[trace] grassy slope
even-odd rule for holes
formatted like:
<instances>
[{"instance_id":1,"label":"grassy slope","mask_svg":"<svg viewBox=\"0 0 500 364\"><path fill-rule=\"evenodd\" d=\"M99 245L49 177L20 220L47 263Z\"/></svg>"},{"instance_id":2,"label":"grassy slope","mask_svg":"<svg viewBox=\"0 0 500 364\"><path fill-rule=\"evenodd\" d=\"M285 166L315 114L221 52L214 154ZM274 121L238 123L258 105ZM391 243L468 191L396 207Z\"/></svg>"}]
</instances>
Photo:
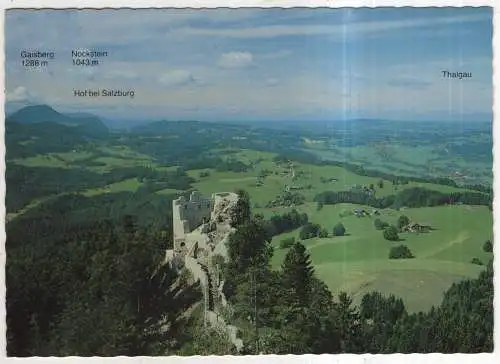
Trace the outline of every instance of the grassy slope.
<instances>
[{"instance_id":1,"label":"grassy slope","mask_svg":"<svg viewBox=\"0 0 500 364\"><path fill-rule=\"evenodd\" d=\"M316 274L327 283L334 294L342 290L352 294L355 303L359 304L364 294L373 291L378 291L386 295L393 294L403 299L406 307L410 312L427 311L431 307L440 303L444 292L455 282L468 278L477 276L483 268L470 264L432 260L417 259L411 260L385 260L381 260L346 262L338 262L326 263L315 266Z\"/></svg>"},{"instance_id":2,"label":"grassy slope","mask_svg":"<svg viewBox=\"0 0 500 364\"><path fill-rule=\"evenodd\" d=\"M68 168L66 169L72 168L69 162L65 162L61 160L54 157L57 153L53 153L55 154L39 155L35 156L21 159L12 160L12 164L13 163L21 165L28 167L41 167L62 168Z\"/></svg>"},{"instance_id":3,"label":"grassy slope","mask_svg":"<svg viewBox=\"0 0 500 364\"><path fill-rule=\"evenodd\" d=\"M95 196L101 194L107 193L130 192L134 192L143 184L135 178L129 179L114 183L103 187L90 189L82 193L88 197Z\"/></svg>"},{"instance_id":4,"label":"grassy slope","mask_svg":"<svg viewBox=\"0 0 500 364\"><path fill-rule=\"evenodd\" d=\"M20 159L12 160L12 162L18 164L30 167L72 168L77 167L72 163L88 158L93 157L94 162L104 163L106 165L100 166L90 166L86 168L92 172L104 173L116 168L142 166L147 165L156 166L151 157L136 152L125 146L115 146L109 147L101 146L91 153L87 151L80 151L61 153L52 153Z\"/></svg>"},{"instance_id":5,"label":"grassy slope","mask_svg":"<svg viewBox=\"0 0 500 364\"><path fill-rule=\"evenodd\" d=\"M106 166L97 166L89 168L93 171L103 173L111 170L115 168L120 168L141 166L148 165L155 167L156 165L151 157L134 151L125 146L114 146L110 147L101 147L98 149L108 155L95 158L95 162L104 163Z\"/></svg>"},{"instance_id":6,"label":"grassy slope","mask_svg":"<svg viewBox=\"0 0 500 364\"><path fill-rule=\"evenodd\" d=\"M401 211L415 221L431 224L436 230L426 234L405 233L401 234L402 242L390 242L384 239L380 231L375 230L372 218L351 216L340 218L339 213L346 210L351 210L358 205L341 204L332 206L326 206L318 213L311 204L298 209L309 214L311 221L319 223L330 231L337 222L343 222L349 236L311 239L304 242L310 253L317 275L326 282L333 292L345 290L353 295L358 301L364 293L374 290L403 297L410 310L426 310L433 304L439 304L443 292L454 282L469 277L475 277L482 268L469 262L474 256L486 263L493 256L482 251L483 242L492 237L492 214L486 207L457 206L409 209ZM388 253L391 247L400 244L406 244L417 257L410 260L388 260ZM277 269L287 251L278 247L279 241L285 237L294 236L298 239L298 230L275 237L273 241L275 252L272 265ZM400 213L393 211L383 211L380 218L394 224Z\"/></svg>"}]
</instances>

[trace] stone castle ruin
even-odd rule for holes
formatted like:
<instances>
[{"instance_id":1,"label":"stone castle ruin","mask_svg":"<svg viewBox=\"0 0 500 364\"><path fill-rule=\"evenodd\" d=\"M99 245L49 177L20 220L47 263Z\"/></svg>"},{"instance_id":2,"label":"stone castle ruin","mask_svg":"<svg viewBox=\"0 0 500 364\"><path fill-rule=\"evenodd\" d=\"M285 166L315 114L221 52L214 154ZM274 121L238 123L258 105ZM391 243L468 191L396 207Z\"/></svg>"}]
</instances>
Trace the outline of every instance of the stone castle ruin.
<instances>
[{"instance_id":1,"label":"stone castle ruin","mask_svg":"<svg viewBox=\"0 0 500 364\"><path fill-rule=\"evenodd\" d=\"M210 325L226 333L239 351L243 346L242 340L237 338L237 328L226 324L220 314L221 310L227 307L227 302L223 293L224 282L221 273L221 268L214 257L227 260L227 250L226 243L231 233L236 230L232 227L234 212L239 198L238 194L226 192L213 194L210 198L203 197L198 191L193 191L188 199L182 196L172 202L173 214L173 240L174 246L172 250L166 250L166 262L180 262L193 276L195 280L200 282L203 291L205 311L204 318L205 325Z\"/></svg>"},{"instance_id":2,"label":"stone castle ruin","mask_svg":"<svg viewBox=\"0 0 500 364\"><path fill-rule=\"evenodd\" d=\"M204 198L196 191L191 193L189 200L186 200L183 195L178 199L173 201L173 223L174 245L174 254L184 256L192 250L193 244L197 243L196 239L201 237L194 236L190 233L210 219L211 214L214 204L214 196L210 199Z\"/></svg>"}]
</instances>

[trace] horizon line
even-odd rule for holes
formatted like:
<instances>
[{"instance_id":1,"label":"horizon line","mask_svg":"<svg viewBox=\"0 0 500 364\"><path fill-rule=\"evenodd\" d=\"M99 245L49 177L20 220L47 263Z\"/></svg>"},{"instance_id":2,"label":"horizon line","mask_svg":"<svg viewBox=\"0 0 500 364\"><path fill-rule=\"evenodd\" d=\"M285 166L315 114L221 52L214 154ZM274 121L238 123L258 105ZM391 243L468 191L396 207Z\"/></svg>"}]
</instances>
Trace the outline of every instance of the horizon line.
<instances>
[{"instance_id":1,"label":"horizon line","mask_svg":"<svg viewBox=\"0 0 500 364\"><path fill-rule=\"evenodd\" d=\"M235 123L260 123L264 122L283 123L307 123L311 122L318 123L341 122L364 121L407 122L420 122L427 123L438 122L442 123L455 122L492 123L494 116L492 112L487 118L483 117L476 119L470 117L458 120L449 118L443 119L437 119L417 117L413 119L409 118L404 118L364 117L343 118L321 119L310 118L300 119L274 118L244 119L227 119L225 116L220 119L212 119L182 118L170 119L167 117L156 117L150 118L144 117L130 118L112 117L104 116L100 113L81 111L58 111L59 107L54 107L45 103L35 103L23 106L9 113L5 110L5 119L10 116L23 109L29 107L38 107L43 106L48 107L59 113L73 118L75 114L88 114L98 118L102 121L115 121L152 123L159 122L199 122L222 123L226 122ZM471 116L474 114L465 114ZM8 102L4 104L7 106Z\"/></svg>"}]
</instances>

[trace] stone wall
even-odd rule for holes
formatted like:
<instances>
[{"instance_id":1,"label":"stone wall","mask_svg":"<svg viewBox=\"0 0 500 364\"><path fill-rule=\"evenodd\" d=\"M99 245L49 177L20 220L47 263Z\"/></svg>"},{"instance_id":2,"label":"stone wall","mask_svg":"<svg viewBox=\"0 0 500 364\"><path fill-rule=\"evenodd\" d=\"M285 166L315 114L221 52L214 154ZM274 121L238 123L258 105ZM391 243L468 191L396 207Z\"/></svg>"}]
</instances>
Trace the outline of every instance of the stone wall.
<instances>
[{"instance_id":1,"label":"stone wall","mask_svg":"<svg viewBox=\"0 0 500 364\"><path fill-rule=\"evenodd\" d=\"M185 258L185 266L192 274L195 280L199 281L202 287L204 297L205 313L205 323L226 334L231 342L237 349L239 352L243 347L243 342L238 336L239 329L232 325L226 323L221 314L217 313L217 309L211 310L209 309L210 305L209 303L210 299L209 295L214 291L210 286L210 281L215 282L211 280L207 272L197 260L191 257L187 256ZM222 306L228 306L222 290L219 293L219 297L212 297L213 300L218 298L222 300ZM215 287L215 291L219 291L217 287Z\"/></svg>"},{"instance_id":2,"label":"stone wall","mask_svg":"<svg viewBox=\"0 0 500 364\"><path fill-rule=\"evenodd\" d=\"M192 273L193 277L195 280L199 280L204 290L208 283L208 278L206 273L196 259L192 258L193 257L186 256L185 259L185 267Z\"/></svg>"},{"instance_id":3,"label":"stone wall","mask_svg":"<svg viewBox=\"0 0 500 364\"><path fill-rule=\"evenodd\" d=\"M214 200L202 197L197 190L191 193L189 200L187 200L182 196L172 202L173 212L173 220L174 250L176 254L184 255L189 247L187 247L186 234L190 232L202 224L204 219L209 219L213 208L213 201Z\"/></svg>"},{"instance_id":4,"label":"stone wall","mask_svg":"<svg viewBox=\"0 0 500 364\"><path fill-rule=\"evenodd\" d=\"M179 206L180 212L180 218L188 222L188 228L190 232L203 223L203 219L205 218L209 219L213 206L213 201L210 199L202 197L198 192L194 191L191 195L189 200Z\"/></svg>"}]
</instances>

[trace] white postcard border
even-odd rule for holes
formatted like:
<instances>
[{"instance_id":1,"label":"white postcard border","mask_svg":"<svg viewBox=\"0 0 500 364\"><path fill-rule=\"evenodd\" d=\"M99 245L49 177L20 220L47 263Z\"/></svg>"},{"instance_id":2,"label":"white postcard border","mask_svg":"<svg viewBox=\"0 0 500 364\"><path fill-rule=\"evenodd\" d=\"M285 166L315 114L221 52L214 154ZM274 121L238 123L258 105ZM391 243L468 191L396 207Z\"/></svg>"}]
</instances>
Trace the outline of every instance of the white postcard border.
<instances>
[{"instance_id":1,"label":"white postcard border","mask_svg":"<svg viewBox=\"0 0 500 364\"><path fill-rule=\"evenodd\" d=\"M218 0L169 0L161 1L145 0L141 1L130 0L2 0L1 5L2 13L9 8L158 8L166 7L185 8L210 8L223 7L228 8L251 7L260 7L264 8L277 7L287 8L294 7L409 7L437 7L494 6L493 65L493 136L494 140L493 157L494 191L500 191L500 180L496 177L499 170L500 144L494 141L500 139L500 127L495 122L495 115L500 114L500 87L495 87L498 83L500 64L499 50L500 46L500 38L497 28L500 24L500 2L495 0L343 0L263 0L259 1L237 0L228 1ZM250 356L160 357L139 357L133 358L125 357L103 358L99 357L87 358L76 357L56 358L41 358L35 357L27 359L6 358L5 295L5 272L3 268L0 272L2 303L0 307L2 318L0 340L1 360L12 362L31 362L41 364L60 362L67 363L99 363L103 362L124 363L158 363L162 362L190 364L201 363L232 363L236 361L240 363L312 363L316 364L337 363L362 364L375 363L394 364L403 362L407 364L437 362L444 364L468 363L473 362L488 364L500 362L499 348L500 340L500 332L497 327L500 320L500 298L495 294L494 302L495 310L495 323L494 336L495 350L494 354L408 354L372 355L368 354L358 355L347 354L337 355L282 355ZM1 201L2 211L0 216L2 227L0 237L2 243L0 253L1 262L5 267L5 208L4 197ZM494 192L494 236L500 236L500 222L498 218L500 206L500 197ZM0 52L2 96L5 101L4 53ZM5 177L5 143L0 144L0 168ZM0 182L0 193L5 197L5 178ZM499 284L499 275L495 273L494 282L495 292ZM3 101L0 107L0 113L3 119L5 114ZM0 39L0 47L4 49L4 31ZM500 264L495 258L494 263L495 272L500 268ZM0 125L0 134L4 137L4 121ZM500 248L494 243L495 255L500 254ZM0 22L3 30L4 16L3 13Z\"/></svg>"}]
</instances>

